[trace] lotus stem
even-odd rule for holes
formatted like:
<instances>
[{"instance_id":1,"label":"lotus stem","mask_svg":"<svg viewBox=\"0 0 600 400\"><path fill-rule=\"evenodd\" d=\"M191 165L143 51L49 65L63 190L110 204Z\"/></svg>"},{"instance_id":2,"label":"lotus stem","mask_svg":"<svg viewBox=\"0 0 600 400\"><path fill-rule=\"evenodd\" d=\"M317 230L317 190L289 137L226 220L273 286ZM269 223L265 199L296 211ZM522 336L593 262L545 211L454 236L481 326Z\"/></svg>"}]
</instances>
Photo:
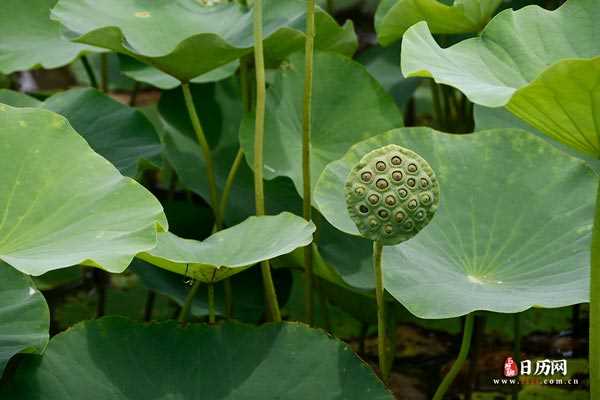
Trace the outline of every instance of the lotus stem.
<instances>
[{"instance_id":1,"label":"lotus stem","mask_svg":"<svg viewBox=\"0 0 600 400\"><path fill-rule=\"evenodd\" d=\"M206 165L206 170L209 187L210 197L210 201L215 217L215 223L217 230L220 230L222 225L222 219L219 210L218 190L217 189L215 173L211 151L202 126L195 108L192 94L188 83L186 82L181 84L183 92L186 106L195 133L198 141L201 147Z\"/></svg>"},{"instance_id":2,"label":"lotus stem","mask_svg":"<svg viewBox=\"0 0 600 400\"><path fill-rule=\"evenodd\" d=\"M214 324L216 320L215 301L214 288L214 284L210 282L207 286L207 297L208 301L209 319L209 324Z\"/></svg>"},{"instance_id":3,"label":"lotus stem","mask_svg":"<svg viewBox=\"0 0 600 400\"><path fill-rule=\"evenodd\" d=\"M145 304L144 309L144 316L143 318L144 322L148 322L152 320L152 316L156 298L156 292L152 290L148 290Z\"/></svg>"},{"instance_id":4,"label":"lotus stem","mask_svg":"<svg viewBox=\"0 0 600 400\"><path fill-rule=\"evenodd\" d=\"M600 400L600 187L599 185L597 196L595 216L592 235L591 264L591 275L590 279L591 283L590 292L590 320L589 335L590 391L592 400Z\"/></svg>"},{"instance_id":5,"label":"lotus stem","mask_svg":"<svg viewBox=\"0 0 600 400\"><path fill-rule=\"evenodd\" d=\"M108 53L103 53L100 55L101 67L101 88L102 92L107 93L109 92L109 70L108 57Z\"/></svg>"},{"instance_id":6,"label":"lotus stem","mask_svg":"<svg viewBox=\"0 0 600 400\"><path fill-rule=\"evenodd\" d=\"M186 325L188 320L193 303L193 301L198 291L201 284L201 281L195 281L192 287L189 291L183 306L182 307L179 315L178 320L182 325Z\"/></svg>"},{"instance_id":7,"label":"lotus stem","mask_svg":"<svg viewBox=\"0 0 600 400\"><path fill-rule=\"evenodd\" d=\"M373 265L375 274L376 292L377 311L378 323L378 345L379 367L382 377L383 382L387 384L389 379L389 371L387 367L386 334L385 305L383 280L382 265L382 260L383 244L379 241L375 241L373 244Z\"/></svg>"},{"instance_id":8,"label":"lotus stem","mask_svg":"<svg viewBox=\"0 0 600 400\"><path fill-rule=\"evenodd\" d=\"M254 7L254 26L256 85L256 107L255 130L254 155L254 175L255 195L256 215L261 216L265 214L264 195L263 170L264 124L266 95L265 69L263 43L262 0L255 0ZM277 322L281 322L281 315L271 272L269 260L261 262L261 270L265 292L265 295L270 315L273 321Z\"/></svg>"},{"instance_id":9,"label":"lotus stem","mask_svg":"<svg viewBox=\"0 0 600 400\"><path fill-rule=\"evenodd\" d=\"M80 59L87 75L91 86L96 89L99 89L98 82L95 74L92 67L91 66L88 57L84 55L82 55Z\"/></svg>"},{"instance_id":10,"label":"lotus stem","mask_svg":"<svg viewBox=\"0 0 600 400\"><path fill-rule=\"evenodd\" d=\"M469 353L473 331L474 321L474 314L470 313L466 317L463 333L462 341L458 357L448 373L444 378L442 382L437 389L433 397L433 400L442 400L447 391L462 368L466 360Z\"/></svg>"},{"instance_id":11,"label":"lotus stem","mask_svg":"<svg viewBox=\"0 0 600 400\"><path fill-rule=\"evenodd\" d=\"M311 179L311 168L310 163L311 141L312 104L313 82L314 50L315 24L315 0L307 0L306 23L305 58L305 72L303 106L303 128L302 151L303 196L303 216L305 220L312 221ZM305 320L307 324L312 326L314 322L313 269L313 258L312 245L310 244L303 248L304 264L304 280L305 287L304 294Z\"/></svg>"},{"instance_id":12,"label":"lotus stem","mask_svg":"<svg viewBox=\"0 0 600 400\"><path fill-rule=\"evenodd\" d=\"M130 95L129 106L131 107L135 107L137 103L137 100L141 85L139 81L135 81Z\"/></svg>"}]
</instances>

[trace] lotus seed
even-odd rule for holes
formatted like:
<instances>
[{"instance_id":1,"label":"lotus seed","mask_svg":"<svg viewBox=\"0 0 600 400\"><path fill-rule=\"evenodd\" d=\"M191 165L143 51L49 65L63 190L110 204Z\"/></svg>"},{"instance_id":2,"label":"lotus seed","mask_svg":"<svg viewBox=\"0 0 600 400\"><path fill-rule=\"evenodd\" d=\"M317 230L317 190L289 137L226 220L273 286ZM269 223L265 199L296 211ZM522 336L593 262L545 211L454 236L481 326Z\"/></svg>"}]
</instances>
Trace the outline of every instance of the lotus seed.
<instances>
[{"instance_id":1,"label":"lotus seed","mask_svg":"<svg viewBox=\"0 0 600 400\"><path fill-rule=\"evenodd\" d=\"M401 181L403 177L403 175L401 171L395 171L392 173L392 177L394 181Z\"/></svg>"},{"instance_id":2,"label":"lotus seed","mask_svg":"<svg viewBox=\"0 0 600 400\"><path fill-rule=\"evenodd\" d=\"M346 196L349 213L362 235L369 239L379 241L386 245L397 244L409 239L416 234L430 221L438 207L439 195L439 187L433 171L424 159L415 153L396 145L388 145L365 155L349 174L346 185L349 195ZM381 204L386 208L373 208ZM406 165L405 170L399 165ZM407 177L406 174L417 175Z\"/></svg>"},{"instance_id":3,"label":"lotus seed","mask_svg":"<svg viewBox=\"0 0 600 400\"><path fill-rule=\"evenodd\" d=\"M381 178L382 179L378 179L376 183L377 188L383 190L387 188L389 184L388 183L385 179Z\"/></svg>"}]
</instances>

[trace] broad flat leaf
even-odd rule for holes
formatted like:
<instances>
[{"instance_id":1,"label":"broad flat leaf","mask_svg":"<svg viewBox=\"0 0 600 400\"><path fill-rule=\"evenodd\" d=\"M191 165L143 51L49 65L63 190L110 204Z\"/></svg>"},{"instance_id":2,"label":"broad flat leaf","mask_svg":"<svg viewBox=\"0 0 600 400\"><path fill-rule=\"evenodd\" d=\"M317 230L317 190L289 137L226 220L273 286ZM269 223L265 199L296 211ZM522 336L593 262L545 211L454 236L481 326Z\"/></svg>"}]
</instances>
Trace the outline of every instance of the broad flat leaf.
<instances>
[{"instance_id":1,"label":"broad flat leaf","mask_svg":"<svg viewBox=\"0 0 600 400\"><path fill-rule=\"evenodd\" d=\"M155 247L157 228L167 229L167 222L160 204L147 190L133 180L122 176L111 164L92 150L81 136L72 129L65 118L50 111L30 108L19 109L0 104L0 179L4 188L0 193L0 259L27 274L40 275L48 271L86 262L94 263L111 272L122 272L136 253Z\"/></svg>"},{"instance_id":2,"label":"broad flat leaf","mask_svg":"<svg viewBox=\"0 0 600 400\"><path fill-rule=\"evenodd\" d=\"M486 25L503 0L455 0L451 6L436 0L383 0L378 7L375 17L375 28L378 36L378 40L382 45L386 46L401 38L404 33L413 25L421 21L426 21L432 33L447 34L456 34L478 32Z\"/></svg>"},{"instance_id":3,"label":"broad flat leaf","mask_svg":"<svg viewBox=\"0 0 600 400\"><path fill-rule=\"evenodd\" d=\"M600 176L600 159L577 151L572 148L552 139L538 130L522 121L513 114L504 108L489 108L478 105L474 105L474 115L476 131L482 130L506 128L507 129L521 129L529 132L547 141L567 153L583 160Z\"/></svg>"},{"instance_id":4,"label":"broad flat leaf","mask_svg":"<svg viewBox=\"0 0 600 400\"><path fill-rule=\"evenodd\" d=\"M157 247L138 255L140 259L160 267L207 283L216 282L242 271L246 268L255 264L290 252L298 248L310 244L312 240L312 234L315 230L314 224L290 213L282 213L276 216L251 217L239 224L227 229L217 232L202 242L193 240L183 239L171 233L159 233Z\"/></svg>"},{"instance_id":5,"label":"broad flat leaf","mask_svg":"<svg viewBox=\"0 0 600 400\"><path fill-rule=\"evenodd\" d=\"M133 177L138 175L143 161L159 164L162 147L158 136L152 125L143 114L135 109L122 104L99 91L91 88L73 89L59 93L49 98L43 103L21 93L2 90L0 94L0 102L13 106L40 107L59 113L68 119L73 128L79 132L94 150L107 159L123 174Z\"/></svg>"},{"instance_id":6,"label":"broad flat leaf","mask_svg":"<svg viewBox=\"0 0 600 400\"><path fill-rule=\"evenodd\" d=\"M344 207L343 183L352 166L367 152L391 143L399 144L416 152L428 161L437 174L441 190L440 208L431 223L412 239L400 245L384 247L384 261L385 288L410 311L421 318L444 318L460 316L476 310L486 310L509 313L522 311L533 306L558 307L589 301L589 250L597 177L584 163L563 153L540 139L520 130L491 130L469 135L453 135L436 132L425 127L391 131L355 145L345 157L328 165L317 185L315 201L323 215L337 228L352 234L357 232Z\"/></svg>"},{"instance_id":7,"label":"broad flat leaf","mask_svg":"<svg viewBox=\"0 0 600 400\"><path fill-rule=\"evenodd\" d=\"M109 49L135 58L156 68L181 81L188 81L198 76L230 63L251 52L254 45L252 32L253 24L252 10L247 10L234 2L211 5L192 0L160 1L141 4L136 0L107 0L100 2L89 0L59 0L51 16L66 27L68 36L75 41ZM264 5L264 33L266 58L271 61L280 60L290 53L304 47L305 3L300 0L267 0ZM316 16L317 33L321 39L317 43L319 49L337 51L350 55L356 50L356 39L351 22L341 27L328 15L319 9Z\"/></svg>"},{"instance_id":8,"label":"broad flat leaf","mask_svg":"<svg viewBox=\"0 0 600 400\"><path fill-rule=\"evenodd\" d=\"M218 186L222 190L239 146L238 135L242 114L238 80L232 78L215 84L191 86L195 104L213 152ZM208 187L202 152L190 123L181 92L182 91L178 89L163 93L158 107L160 114L159 119L155 114L153 118L163 133L163 140L165 147L165 155L175 170L180 181L187 187L207 200L209 199ZM255 214L253 172L242 159L231 193L225 215L225 221L230 225L238 223ZM301 215L302 209L301 200L294 189L293 184L288 178L282 177L265 182L266 208L272 215L287 210Z\"/></svg>"},{"instance_id":9,"label":"broad flat leaf","mask_svg":"<svg viewBox=\"0 0 600 400\"><path fill-rule=\"evenodd\" d=\"M0 378L9 359L16 354L21 352L36 353L42 352L48 343L50 318L48 306L42 294L35 288L30 278L4 263L0 260Z\"/></svg>"},{"instance_id":10,"label":"broad flat leaf","mask_svg":"<svg viewBox=\"0 0 600 400\"><path fill-rule=\"evenodd\" d=\"M183 328L174 322L143 325L120 318L111 317L83 323L53 338L40 362L33 359L26 360L17 370L14 382L2 394L9 398L43 398L47 400L68 400L85 396L86 400L203 399L209 400L228 399L279 399L284 400L327 399L393 400L392 396L369 368L342 342L318 330L294 323L268 324L258 327L236 323L214 325L196 324Z\"/></svg>"},{"instance_id":11,"label":"broad flat leaf","mask_svg":"<svg viewBox=\"0 0 600 400\"><path fill-rule=\"evenodd\" d=\"M424 22L417 24L406 32L403 42L402 70L405 76L417 76L432 77L438 82L453 86L464 92L472 102L489 107L505 106L517 116L545 134L580 151L596 156L600 154L598 104L600 94L600 42L594 39L600 35L600 3L593 0L570 0L554 12L535 6L526 7L518 11L506 10L497 15L488 25L479 37L468 39L447 49L442 49L437 45Z\"/></svg>"},{"instance_id":12,"label":"broad flat leaf","mask_svg":"<svg viewBox=\"0 0 600 400\"><path fill-rule=\"evenodd\" d=\"M232 288L234 318L239 321L251 323L259 323L264 318L265 302L261 271L257 268L241 272L229 278ZM181 306L184 304L190 287L184 284L187 279L180 275L148 264L136 258L127 271L133 270L139 277L142 284L147 288L168 297ZM291 280L290 271L281 269L274 269L272 272L280 304L285 304L290 294ZM206 317L209 313L206 288L201 288L198 294L194 298L192 305L191 312L195 317ZM224 285L218 283L215 287L215 304L216 314L225 316L225 308Z\"/></svg>"},{"instance_id":13,"label":"broad flat leaf","mask_svg":"<svg viewBox=\"0 0 600 400\"><path fill-rule=\"evenodd\" d=\"M402 126L403 118L394 101L369 74L363 66L349 59L336 54L324 53L316 53L314 63L315 74L313 88L313 97L311 169L311 182L313 187L322 170L328 163L341 157L351 145L376 133ZM277 72L267 92L264 158L266 180L279 176L286 176L292 179L299 193L302 193L302 123L304 68L304 55L296 52ZM250 166L253 165L254 123L254 113L246 115L240 133L240 140Z\"/></svg>"},{"instance_id":14,"label":"broad flat leaf","mask_svg":"<svg viewBox=\"0 0 600 400\"><path fill-rule=\"evenodd\" d=\"M40 107L42 104L42 102L26 94L6 89L0 89L0 103L8 105L15 107Z\"/></svg>"},{"instance_id":15,"label":"broad flat leaf","mask_svg":"<svg viewBox=\"0 0 600 400\"><path fill-rule=\"evenodd\" d=\"M131 79L149 84L161 89L166 90L173 89L180 85L180 81L161 71L149 65L145 64L130 57L121 55L120 57L122 72ZM239 66L238 60L201 75L191 80L192 83L204 83L220 81L229 77L235 73Z\"/></svg>"},{"instance_id":16,"label":"broad flat leaf","mask_svg":"<svg viewBox=\"0 0 600 400\"><path fill-rule=\"evenodd\" d=\"M7 74L14 72L40 67L49 69L63 66L70 63L84 51L100 51L100 49L81 44L73 43L62 37L60 23L50 20L50 10L56 4L56 0L29 0L25 2L18 0L3 0L0 10L0 36L2 40L0 44L0 72Z\"/></svg>"}]
</instances>

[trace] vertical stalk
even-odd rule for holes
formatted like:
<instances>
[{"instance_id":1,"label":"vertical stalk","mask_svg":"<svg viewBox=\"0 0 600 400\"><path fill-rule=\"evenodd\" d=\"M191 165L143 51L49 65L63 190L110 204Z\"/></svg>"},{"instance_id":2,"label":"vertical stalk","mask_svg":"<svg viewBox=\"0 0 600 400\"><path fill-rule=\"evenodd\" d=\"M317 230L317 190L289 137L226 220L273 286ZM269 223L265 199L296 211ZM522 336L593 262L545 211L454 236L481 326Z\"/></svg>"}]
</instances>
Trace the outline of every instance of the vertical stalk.
<instances>
[{"instance_id":1,"label":"vertical stalk","mask_svg":"<svg viewBox=\"0 0 600 400\"><path fill-rule=\"evenodd\" d=\"M433 124L434 128L441 129L443 128L442 113L442 107L438 85L432 78L430 81L433 106L433 114L434 122Z\"/></svg>"},{"instance_id":2,"label":"vertical stalk","mask_svg":"<svg viewBox=\"0 0 600 400\"><path fill-rule=\"evenodd\" d=\"M266 91L263 42L262 11L262 0L255 0L254 7L254 29L255 53L256 87L256 110L255 131L254 154L254 175L256 215L260 216L265 214L263 172L264 121L265 113ZM281 315L273 281L269 262L268 260L261 263L261 270L265 291L265 295L271 318L276 322L281 322Z\"/></svg>"},{"instance_id":3,"label":"vertical stalk","mask_svg":"<svg viewBox=\"0 0 600 400\"><path fill-rule=\"evenodd\" d=\"M387 384L389 376L387 374L387 363L386 359L387 355L386 348L386 331L385 308L384 289L382 267L382 258L383 246L381 242L375 241L373 244L373 265L375 274L376 290L377 311L378 317L378 346L379 366L382 376L382 380Z\"/></svg>"},{"instance_id":4,"label":"vertical stalk","mask_svg":"<svg viewBox=\"0 0 600 400\"><path fill-rule=\"evenodd\" d=\"M189 291L183 306L179 314L178 321L183 325L187 324L187 323L194 299L199 289L201 282L199 281L195 281L192 287Z\"/></svg>"},{"instance_id":5,"label":"vertical stalk","mask_svg":"<svg viewBox=\"0 0 600 400\"><path fill-rule=\"evenodd\" d=\"M600 400L600 187L599 185L596 204L596 211L592 236L591 263L591 273L590 304L589 353L590 373L589 375L591 400Z\"/></svg>"},{"instance_id":6,"label":"vertical stalk","mask_svg":"<svg viewBox=\"0 0 600 400\"><path fill-rule=\"evenodd\" d=\"M458 357L450 370L443 380L439 387L437 389L432 400L442 400L448 389L462 368L468 356L473 332L474 318L474 314L470 313L466 317L463 333L462 341Z\"/></svg>"},{"instance_id":7,"label":"vertical stalk","mask_svg":"<svg viewBox=\"0 0 600 400\"><path fill-rule=\"evenodd\" d=\"M139 81L135 81L130 95L129 106L131 107L135 107L137 102L137 99L141 85Z\"/></svg>"},{"instance_id":8,"label":"vertical stalk","mask_svg":"<svg viewBox=\"0 0 600 400\"><path fill-rule=\"evenodd\" d=\"M303 178L303 216L305 220L311 221L312 217L311 182L310 154L311 148L312 95L313 89L314 42L315 32L315 0L307 0L306 30L305 51L305 72L304 89L303 112L302 166ZM310 244L303 248L305 286L304 295L305 317L306 323L312 326L314 322L313 270L313 260L312 245Z\"/></svg>"},{"instance_id":9,"label":"vertical stalk","mask_svg":"<svg viewBox=\"0 0 600 400\"><path fill-rule=\"evenodd\" d=\"M209 308L209 324L214 324L216 320L215 302L214 289L214 284L210 282L207 286L208 310Z\"/></svg>"},{"instance_id":10,"label":"vertical stalk","mask_svg":"<svg viewBox=\"0 0 600 400\"><path fill-rule=\"evenodd\" d=\"M222 220L219 210L218 192L217 188L214 168L211 151L202 126L195 108L192 94L188 82L181 84L185 100L186 107L195 133L202 150L206 166L206 170L210 194L210 201L215 217L215 223L217 230L221 229Z\"/></svg>"},{"instance_id":11,"label":"vertical stalk","mask_svg":"<svg viewBox=\"0 0 600 400\"><path fill-rule=\"evenodd\" d=\"M97 89L99 88L97 79L95 74L91 66L88 58L84 55L82 55L80 59L83 65L89 80L90 84L93 88Z\"/></svg>"},{"instance_id":12,"label":"vertical stalk","mask_svg":"<svg viewBox=\"0 0 600 400\"><path fill-rule=\"evenodd\" d=\"M109 89L109 72L108 57L108 53L103 53L100 55L101 67L101 89L104 93L108 93Z\"/></svg>"},{"instance_id":13,"label":"vertical stalk","mask_svg":"<svg viewBox=\"0 0 600 400\"><path fill-rule=\"evenodd\" d=\"M156 292L152 290L148 290L148 291L144 308L144 316L143 318L144 322L148 322L152 320L152 316L156 298Z\"/></svg>"}]
</instances>

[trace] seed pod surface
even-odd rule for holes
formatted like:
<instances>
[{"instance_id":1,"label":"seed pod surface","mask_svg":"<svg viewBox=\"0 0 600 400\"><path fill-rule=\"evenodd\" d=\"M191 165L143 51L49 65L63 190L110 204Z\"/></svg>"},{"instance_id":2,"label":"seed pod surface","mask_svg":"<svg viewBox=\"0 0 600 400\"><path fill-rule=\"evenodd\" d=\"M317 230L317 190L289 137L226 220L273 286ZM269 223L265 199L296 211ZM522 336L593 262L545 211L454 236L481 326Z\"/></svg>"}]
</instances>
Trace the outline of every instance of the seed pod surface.
<instances>
[{"instance_id":1,"label":"seed pod surface","mask_svg":"<svg viewBox=\"0 0 600 400\"><path fill-rule=\"evenodd\" d=\"M394 245L410 239L431 221L438 207L440 195L439 186L434 172L426 161L416 153L397 145L392 144L370 152L363 157L350 173L346 182L346 198L349 214L364 237L374 241L380 241L385 245ZM356 187L363 189L357 192Z\"/></svg>"}]
</instances>

